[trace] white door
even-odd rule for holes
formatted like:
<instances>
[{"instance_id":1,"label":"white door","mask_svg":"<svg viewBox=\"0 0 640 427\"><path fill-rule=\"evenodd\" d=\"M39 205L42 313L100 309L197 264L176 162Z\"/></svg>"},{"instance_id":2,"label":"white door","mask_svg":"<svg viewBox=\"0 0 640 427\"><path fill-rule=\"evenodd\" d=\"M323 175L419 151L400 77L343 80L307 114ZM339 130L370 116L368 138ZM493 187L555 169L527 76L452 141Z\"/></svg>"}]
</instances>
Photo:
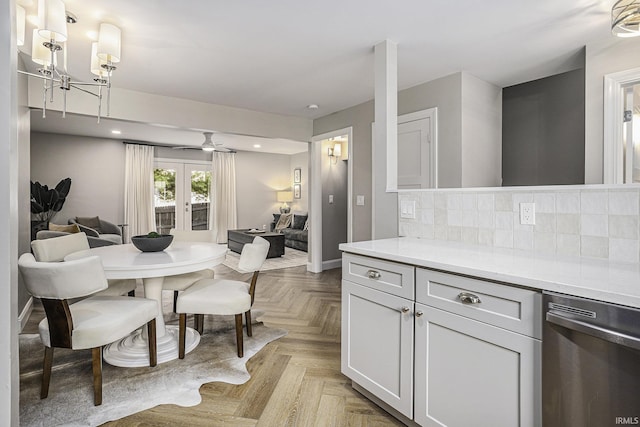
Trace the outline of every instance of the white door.
<instances>
[{"instance_id":1,"label":"white door","mask_svg":"<svg viewBox=\"0 0 640 427\"><path fill-rule=\"evenodd\" d=\"M159 233L167 234L171 228L187 230L202 230L209 229L209 214L211 206L210 199L211 177L212 177L210 164L202 163L188 163L163 161L156 163L154 172L156 225Z\"/></svg>"},{"instance_id":2,"label":"white door","mask_svg":"<svg viewBox=\"0 0 640 427\"><path fill-rule=\"evenodd\" d=\"M359 285L349 281L342 280L342 333L341 364L342 372L356 383L407 417L413 418L413 301L402 298Z\"/></svg>"},{"instance_id":3,"label":"white door","mask_svg":"<svg viewBox=\"0 0 640 427\"><path fill-rule=\"evenodd\" d=\"M540 376L541 342L535 339L428 306L416 303L415 402L415 421L422 426L437 426L460 427L473 426L512 427L516 426L527 427L540 426Z\"/></svg>"},{"instance_id":4,"label":"white door","mask_svg":"<svg viewBox=\"0 0 640 427\"><path fill-rule=\"evenodd\" d=\"M431 180L431 153L429 129L430 129L430 117L422 119L398 124L398 189L411 189L430 188L433 186Z\"/></svg>"}]
</instances>

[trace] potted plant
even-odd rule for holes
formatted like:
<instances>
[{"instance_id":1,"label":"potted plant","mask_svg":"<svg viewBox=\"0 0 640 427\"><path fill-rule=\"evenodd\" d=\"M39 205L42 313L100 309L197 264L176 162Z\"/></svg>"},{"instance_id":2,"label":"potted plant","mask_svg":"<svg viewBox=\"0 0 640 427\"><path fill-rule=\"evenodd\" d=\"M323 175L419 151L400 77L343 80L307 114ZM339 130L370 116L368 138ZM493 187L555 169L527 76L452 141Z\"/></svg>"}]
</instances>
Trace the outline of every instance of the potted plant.
<instances>
[{"instance_id":1,"label":"potted plant","mask_svg":"<svg viewBox=\"0 0 640 427\"><path fill-rule=\"evenodd\" d=\"M71 183L71 178L65 178L58 183L55 188L50 188L46 185L42 185L38 182L31 181L31 236L33 241L38 230L39 231L48 228L49 221L61 210L63 206L70 189Z\"/></svg>"}]
</instances>

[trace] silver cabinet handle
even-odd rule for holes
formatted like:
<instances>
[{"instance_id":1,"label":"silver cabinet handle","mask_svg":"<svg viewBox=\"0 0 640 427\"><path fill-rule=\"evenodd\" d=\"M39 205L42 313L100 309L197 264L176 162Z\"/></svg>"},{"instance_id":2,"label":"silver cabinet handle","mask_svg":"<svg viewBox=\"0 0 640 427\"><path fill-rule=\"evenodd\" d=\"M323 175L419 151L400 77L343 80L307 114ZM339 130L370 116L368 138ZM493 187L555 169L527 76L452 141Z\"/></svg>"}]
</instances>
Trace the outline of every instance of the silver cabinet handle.
<instances>
[{"instance_id":1,"label":"silver cabinet handle","mask_svg":"<svg viewBox=\"0 0 640 427\"><path fill-rule=\"evenodd\" d=\"M419 311L416 312L416 317L420 317L423 316L424 313L423 312L419 310Z\"/></svg>"},{"instance_id":2,"label":"silver cabinet handle","mask_svg":"<svg viewBox=\"0 0 640 427\"><path fill-rule=\"evenodd\" d=\"M410 308L405 306L403 307L402 307L400 311L404 314L409 312L410 310Z\"/></svg>"},{"instance_id":3,"label":"silver cabinet handle","mask_svg":"<svg viewBox=\"0 0 640 427\"><path fill-rule=\"evenodd\" d=\"M477 295L470 293L465 292L461 292L458 296L458 297L462 303L467 304L477 304L482 303L480 299Z\"/></svg>"},{"instance_id":4,"label":"silver cabinet handle","mask_svg":"<svg viewBox=\"0 0 640 427\"><path fill-rule=\"evenodd\" d=\"M378 279L382 276L381 275L378 271L372 270L368 270L367 273L368 278L373 279Z\"/></svg>"}]
</instances>

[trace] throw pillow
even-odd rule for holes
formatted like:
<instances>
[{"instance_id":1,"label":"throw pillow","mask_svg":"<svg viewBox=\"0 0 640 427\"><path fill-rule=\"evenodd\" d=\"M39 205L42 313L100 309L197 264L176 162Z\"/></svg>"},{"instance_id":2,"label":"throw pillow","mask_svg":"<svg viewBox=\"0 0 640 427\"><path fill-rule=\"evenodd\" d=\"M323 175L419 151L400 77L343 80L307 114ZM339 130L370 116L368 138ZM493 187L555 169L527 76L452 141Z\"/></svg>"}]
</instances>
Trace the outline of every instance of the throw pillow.
<instances>
[{"instance_id":1,"label":"throw pillow","mask_svg":"<svg viewBox=\"0 0 640 427\"><path fill-rule=\"evenodd\" d=\"M294 229L303 230L308 217L308 215L296 215L294 214L292 223L291 228Z\"/></svg>"},{"instance_id":2,"label":"throw pillow","mask_svg":"<svg viewBox=\"0 0 640 427\"><path fill-rule=\"evenodd\" d=\"M275 227L275 232L279 232L283 229L288 227L291 223L293 214L289 213L287 214L281 214L279 219Z\"/></svg>"},{"instance_id":3,"label":"throw pillow","mask_svg":"<svg viewBox=\"0 0 640 427\"><path fill-rule=\"evenodd\" d=\"M76 222L86 227L94 229L94 230L100 234L102 234L101 225L100 220L98 216L94 217L76 217Z\"/></svg>"},{"instance_id":4,"label":"throw pillow","mask_svg":"<svg viewBox=\"0 0 640 427\"><path fill-rule=\"evenodd\" d=\"M80 232L80 228L77 224L65 225L61 225L57 224L49 223L49 229L50 231L54 231L72 233L78 233Z\"/></svg>"},{"instance_id":5,"label":"throw pillow","mask_svg":"<svg viewBox=\"0 0 640 427\"><path fill-rule=\"evenodd\" d=\"M276 223L277 224L280 218L281 214L279 213L275 213L273 214L272 214L274 219L274 223Z\"/></svg>"},{"instance_id":6,"label":"throw pillow","mask_svg":"<svg viewBox=\"0 0 640 427\"><path fill-rule=\"evenodd\" d=\"M303 230L307 231L309 229L308 218L305 222L303 229Z\"/></svg>"}]
</instances>

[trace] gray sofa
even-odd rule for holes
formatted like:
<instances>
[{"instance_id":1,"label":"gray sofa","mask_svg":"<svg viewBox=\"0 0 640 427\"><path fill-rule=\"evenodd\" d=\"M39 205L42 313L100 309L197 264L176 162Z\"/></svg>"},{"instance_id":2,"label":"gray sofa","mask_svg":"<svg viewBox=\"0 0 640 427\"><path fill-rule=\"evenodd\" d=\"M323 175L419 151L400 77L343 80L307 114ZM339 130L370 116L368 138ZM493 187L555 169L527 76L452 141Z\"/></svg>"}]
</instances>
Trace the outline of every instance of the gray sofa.
<instances>
[{"instance_id":1,"label":"gray sofa","mask_svg":"<svg viewBox=\"0 0 640 427\"><path fill-rule=\"evenodd\" d=\"M294 214L293 219L289 227L280 230L280 233L284 235L285 239L284 246L307 252L308 250L308 229L304 229L308 215L302 215ZM280 214L273 214L274 218L274 222L271 223L270 231L274 231L280 217Z\"/></svg>"},{"instance_id":2,"label":"gray sofa","mask_svg":"<svg viewBox=\"0 0 640 427\"><path fill-rule=\"evenodd\" d=\"M69 225L76 224L80 232L84 232L87 236L88 241L91 248L118 244L122 244L122 237L120 227L107 221L99 219L98 217L86 218L81 218L77 217L68 221ZM67 235L71 233L65 231L41 230L36 233L36 239L40 240ZM85 223L83 224L77 220L79 220ZM92 225L92 227L85 224Z\"/></svg>"}]
</instances>

